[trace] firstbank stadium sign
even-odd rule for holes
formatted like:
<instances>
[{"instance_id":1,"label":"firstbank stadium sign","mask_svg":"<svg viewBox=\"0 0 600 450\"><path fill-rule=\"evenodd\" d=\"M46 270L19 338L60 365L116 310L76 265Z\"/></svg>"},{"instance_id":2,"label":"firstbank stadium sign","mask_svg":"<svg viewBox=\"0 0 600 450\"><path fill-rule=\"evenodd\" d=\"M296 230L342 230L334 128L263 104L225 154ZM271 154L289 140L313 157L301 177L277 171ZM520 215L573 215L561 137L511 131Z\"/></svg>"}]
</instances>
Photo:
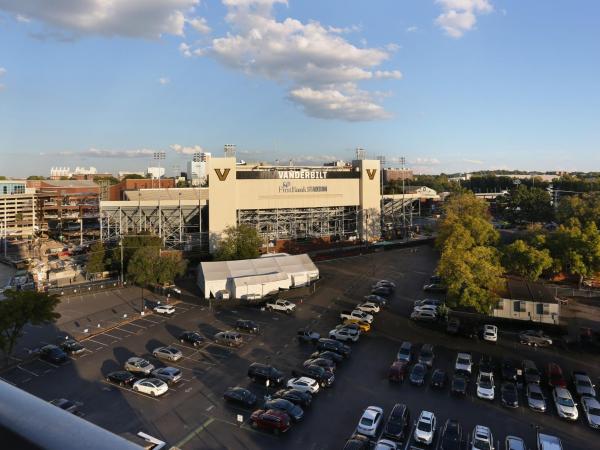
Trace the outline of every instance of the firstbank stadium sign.
<instances>
[{"instance_id":1,"label":"firstbank stadium sign","mask_svg":"<svg viewBox=\"0 0 600 450\"><path fill-rule=\"evenodd\" d=\"M297 170L293 171L277 171L279 179L327 179L327 172L322 170Z\"/></svg>"}]
</instances>

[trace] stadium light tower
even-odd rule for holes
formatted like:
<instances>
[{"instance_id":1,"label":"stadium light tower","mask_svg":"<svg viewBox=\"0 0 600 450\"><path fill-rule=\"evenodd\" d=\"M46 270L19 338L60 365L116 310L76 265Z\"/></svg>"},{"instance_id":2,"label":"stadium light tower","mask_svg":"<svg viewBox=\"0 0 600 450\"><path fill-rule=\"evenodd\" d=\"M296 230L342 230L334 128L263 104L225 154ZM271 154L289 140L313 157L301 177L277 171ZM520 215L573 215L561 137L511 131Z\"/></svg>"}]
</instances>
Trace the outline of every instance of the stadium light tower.
<instances>
[{"instance_id":1,"label":"stadium light tower","mask_svg":"<svg viewBox=\"0 0 600 450\"><path fill-rule=\"evenodd\" d=\"M153 155L153 159L158 162L158 170L159 190L161 187L161 161L165 160L166 156L166 154L163 150L158 152L154 152Z\"/></svg>"}]
</instances>

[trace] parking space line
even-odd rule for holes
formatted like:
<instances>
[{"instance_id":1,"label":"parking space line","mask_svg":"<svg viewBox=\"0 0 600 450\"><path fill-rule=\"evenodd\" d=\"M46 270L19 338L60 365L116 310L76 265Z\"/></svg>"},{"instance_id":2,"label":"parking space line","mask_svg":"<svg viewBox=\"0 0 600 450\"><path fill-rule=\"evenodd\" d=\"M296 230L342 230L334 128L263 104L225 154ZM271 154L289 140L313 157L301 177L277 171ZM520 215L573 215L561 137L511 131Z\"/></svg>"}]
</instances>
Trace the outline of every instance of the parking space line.
<instances>
[{"instance_id":1,"label":"parking space line","mask_svg":"<svg viewBox=\"0 0 600 450\"><path fill-rule=\"evenodd\" d=\"M129 323L123 324L123 326L125 325L129 325L144 329L145 329L147 328L140 325L138 325L132 322L127 322ZM136 321L138 320L137 318Z\"/></svg>"},{"instance_id":2,"label":"parking space line","mask_svg":"<svg viewBox=\"0 0 600 450\"><path fill-rule=\"evenodd\" d=\"M215 419L211 417L212 418L209 418L203 423L195 429L190 432L189 434L176 444L176 448L181 448L185 445L200 433L206 429Z\"/></svg>"},{"instance_id":3,"label":"parking space line","mask_svg":"<svg viewBox=\"0 0 600 450\"><path fill-rule=\"evenodd\" d=\"M119 327L115 327L117 330L125 332L131 334L136 334L136 332L132 332L121 328Z\"/></svg>"},{"instance_id":4,"label":"parking space line","mask_svg":"<svg viewBox=\"0 0 600 450\"><path fill-rule=\"evenodd\" d=\"M19 365L15 366L27 373L36 377L40 376L39 375L29 370L24 368Z\"/></svg>"},{"instance_id":5,"label":"parking space line","mask_svg":"<svg viewBox=\"0 0 600 450\"><path fill-rule=\"evenodd\" d=\"M156 398L140 392L135 391L135 390L123 387L116 384L111 383L104 380L100 380L101 383L129 392L148 399L156 401L159 401L159 398Z\"/></svg>"},{"instance_id":6,"label":"parking space line","mask_svg":"<svg viewBox=\"0 0 600 450\"><path fill-rule=\"evenodd\" d=\"M156 325L157 324L163 323L164 321L165 320L161 321L157 321L159 322L150 320L147 318L141 318L137 320L142 320L148 322L149 322Z\"/></svg>"},{"instance_id":7,"label":"parking space line","mask_svg":"<svg viewBox=\"0 0 600 450\"><path fill-rule=\"evenodd\" d=\"M90 338L85 339L93 342L94 342L103 346L106 347L109 345L107 344L105 344L101 342L95 340L91 338Z\"/></svg>"},{"instance_id":8,"label":"parking space line","mask_svg":"<svg viewBox=\"0 0 600 450\"><path fill-rule=\"evenodd\" d=\"M114 339L122 340L122 338L115 336L112 335L106 332L100 333L102 335L108 336Z\"/></svg>"}]
</instances>

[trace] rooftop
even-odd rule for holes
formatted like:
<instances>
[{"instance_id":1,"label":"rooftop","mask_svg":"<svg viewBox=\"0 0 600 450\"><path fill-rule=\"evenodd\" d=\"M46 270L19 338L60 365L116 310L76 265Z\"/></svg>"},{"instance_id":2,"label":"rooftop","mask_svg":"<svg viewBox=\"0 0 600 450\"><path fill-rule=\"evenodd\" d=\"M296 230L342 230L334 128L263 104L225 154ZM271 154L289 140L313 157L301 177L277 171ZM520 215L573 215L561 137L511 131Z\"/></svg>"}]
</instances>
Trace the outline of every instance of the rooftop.
<instances>
[{"instance_id":1,"label":"rooftop","mask_svg":"<svg viewBox=\"0 0 600 450\"><path fill-rule=\"evenodd\" d=\"M533 282L518 278L510 277L506 279L506 292L502 295L506 298L514 300L518 300L538 302L549 303L558 303L558 301L547 286L543 283L539 282Z\"/></svg>"}]
</instances>

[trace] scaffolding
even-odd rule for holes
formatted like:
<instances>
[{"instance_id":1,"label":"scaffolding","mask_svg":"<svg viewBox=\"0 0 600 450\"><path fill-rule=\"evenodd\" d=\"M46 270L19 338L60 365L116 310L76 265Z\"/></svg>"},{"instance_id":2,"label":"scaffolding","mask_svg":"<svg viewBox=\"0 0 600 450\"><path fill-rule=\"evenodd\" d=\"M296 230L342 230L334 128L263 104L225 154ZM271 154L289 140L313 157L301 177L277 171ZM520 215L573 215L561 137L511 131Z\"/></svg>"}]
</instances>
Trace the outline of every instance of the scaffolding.
<instances>
[{"instance_id":1,"label":"scaffolding","mask_svg":"<svg viewBox=\"0 0 600 450\"><path fill-rule=\"evenodd\" d=\"M346 239L358 236L358 226L360 222L360 212L358 206L341 206L335 207L300 208L241 210L237 210L237 225L246 224L256 228L263 239L274 240L301 240L313 238L321 238Z\"/></svg>"},{"instance_id":2,"label":"scaffolding","mask_svg":"<svg viewBox=\"0 0 600 450\"><path fill-rule=\"evenodd\" d=\"M184 200L179 202L175 201L157 202L133 202L129 201L117 202L102 202L100 214L100 230L101 240L107 242L118 242L124 235L148 232L161 237L165 248L189 251L208 251L208 245L207 217L208 211L207 206L195 201Z\"/></svg>"}]
</instances>

